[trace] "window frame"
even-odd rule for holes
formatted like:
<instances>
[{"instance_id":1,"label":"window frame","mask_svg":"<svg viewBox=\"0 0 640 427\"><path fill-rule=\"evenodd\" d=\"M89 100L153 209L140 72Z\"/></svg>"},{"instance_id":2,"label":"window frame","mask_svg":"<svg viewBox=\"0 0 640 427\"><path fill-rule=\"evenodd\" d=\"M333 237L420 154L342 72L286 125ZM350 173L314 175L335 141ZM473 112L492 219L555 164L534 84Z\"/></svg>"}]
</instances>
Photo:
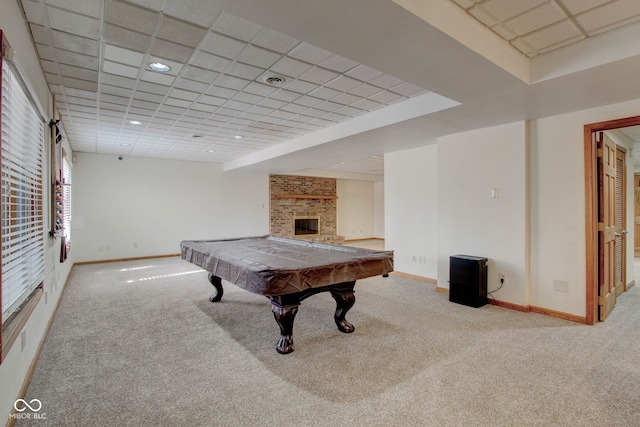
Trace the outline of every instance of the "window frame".
<instances>
[{"instance_id":1,"label":"window frame","mask_svg":"<svg viewBox=\"0 0 640 427\"><path fill-rule=\"evenodd\" d=\"M5 267L0 268L0 314L0 364L2 362L17 339L30 316L42 297L45 277L46 195L46 165L45 161L47 142L46 122L41 108L34 98L16 66L12 62L13 52L2 30L0 30L0 137L0 149L12 149L12 156L23 147L36 148L36 154L26 152L25 159L13 162L3 160L0 165L3 192L1 209L4 218L0 224L0 238L4 249L6 241L8 247L28 248L27 256L18 255L21 264L29 264L28 271L36 263L34 276L27 274L24 282L18 281L17 288L21 295L5 308L3 300L3 291L5 284ZM26 144L20 142L20 138L16 138L17 143L2 134L8 135L9 131L3 130L3 96L8 98L11 94L4 94L4 73L11 68L8 86L13 91L17 87L21 92L14 108L26 105L25 116L35 116L40 128L34 131L29 125L25 133L31 142ZM24 222L25 218L29 219L18 235L27 236L27 240L15 239L8 243L17 234L11 233L5 234L5 227L10 227L15 219ZM5 263L5 252L0 250L3 265ZM11 120L6 123L16 123L19 127L21 122ZM33 134L38 134L38 142L33 139ZM7 173L6 162L12 165ZM17 203L12 207L11 201L15 199ZM24 267L19 266L18 271L25 271ZM20 193L20 197L16 197L16 193ZM25 186L29 191L24 191Z\"/></svg>"}]
</instances>

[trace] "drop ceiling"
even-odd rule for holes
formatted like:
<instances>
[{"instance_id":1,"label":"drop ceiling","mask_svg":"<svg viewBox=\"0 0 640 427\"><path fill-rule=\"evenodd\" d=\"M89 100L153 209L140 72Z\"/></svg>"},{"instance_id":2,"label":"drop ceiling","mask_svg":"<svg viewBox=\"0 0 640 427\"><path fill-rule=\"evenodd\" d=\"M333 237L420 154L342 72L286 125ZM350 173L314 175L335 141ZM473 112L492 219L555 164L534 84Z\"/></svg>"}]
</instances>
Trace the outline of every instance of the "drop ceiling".
<instances>
[{"instance_id":1,"label":"drop ceiling","mask_svg":"<svg viewBox=\"0 0 640 427\"><path fill-rule=\"evenodd\" d=\"M226 169L246 168L281 173L308 169L382 176L384 154L432 143L439 135L511 121L541 117L635 97L637 90L624 90L619 78L606 94L581 94L568 100L556 89L576 90L599 78L589 66L572 72L572 83L562 82L566 74L537 85L524 81L409 10L402 1L372 0L293 2L283 0L20 0L68 139L74 151L108 154L224 163ZM464 25L477 24L528 62L625 30L635 35L640 12L640 1L634 0L442 0L432 3ZM156 73L148 67L154 61L170 66L168 73ZM609 62L620 68L638 56L630 55ZM271 77L279 78L279 85L268 84Z\"/></svg>"}]
</instances>

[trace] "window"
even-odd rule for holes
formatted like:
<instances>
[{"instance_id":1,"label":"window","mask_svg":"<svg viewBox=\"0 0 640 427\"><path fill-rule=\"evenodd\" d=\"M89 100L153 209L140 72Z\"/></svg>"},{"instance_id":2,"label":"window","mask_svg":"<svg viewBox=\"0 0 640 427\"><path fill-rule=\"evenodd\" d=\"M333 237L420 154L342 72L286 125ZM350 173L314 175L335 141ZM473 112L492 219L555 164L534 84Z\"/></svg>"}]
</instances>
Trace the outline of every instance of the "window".
<instances>
[{"instance_id":1,"label":"window","mask_svg":"<svg viewBox=\"0 0 640 427\"><path fill-rule=\"evenodd\" d=\"M1 216L0 220L1 260L2 350L4 355L13 341L5 339L9 329L19 329L9 325L24 307L28 300L42 284L44 277L44 239L45 233L43 201L43 166L45 135L45 123L32 102L22 83L21 77L10 62L3 57L0 61L1 99L0 109L1 157L0 167L1 183L0 196ZM6 43L0 31L3 53Z\"/></svg>"}]
</instances>

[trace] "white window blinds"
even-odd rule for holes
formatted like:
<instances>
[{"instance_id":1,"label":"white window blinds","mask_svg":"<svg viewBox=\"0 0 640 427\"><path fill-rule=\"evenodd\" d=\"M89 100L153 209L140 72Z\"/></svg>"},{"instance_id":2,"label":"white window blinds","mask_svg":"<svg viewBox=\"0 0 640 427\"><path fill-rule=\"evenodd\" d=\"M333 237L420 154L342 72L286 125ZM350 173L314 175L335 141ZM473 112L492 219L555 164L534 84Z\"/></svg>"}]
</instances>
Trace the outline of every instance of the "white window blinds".
<instances>
[{"instance_id":1,"label":"white window blinds","mask_svg":"<svg viewBox=\"0 0 640 427\"><path fill-rule=\"evenodd\" d=\"M44 239L43 178L43 152L45 133L45 124L30 101L8 61L2 61L1 115L1 225L0 230L1 242L1 261L2 315L3 323L44 279Z\"/></svg>"}]
</instances>

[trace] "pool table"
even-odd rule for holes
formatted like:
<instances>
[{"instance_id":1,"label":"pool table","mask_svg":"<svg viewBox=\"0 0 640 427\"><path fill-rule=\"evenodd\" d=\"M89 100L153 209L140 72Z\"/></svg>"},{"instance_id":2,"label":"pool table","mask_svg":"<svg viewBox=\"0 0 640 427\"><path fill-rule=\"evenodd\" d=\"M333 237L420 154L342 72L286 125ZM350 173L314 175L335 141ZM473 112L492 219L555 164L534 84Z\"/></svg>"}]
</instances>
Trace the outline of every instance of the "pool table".
<instances>
[{"instance_id":1,"label":"pool table","mask_svg":"<svg viewBox=\"0 0 640 427\"><path fill-rule=\"evenodd\" d=\"M354 326L345 319L345 315L355 303L354 288L356 280L378 275L387 276L393 269L393 251L379 251L293 239L267 236L228 239L187 241L181 241L181 253L183 259L200 267L209 272L208 279L217 291L209 298L212 303L220 301L223 294L222 279L250 292L264 295L270 299L274 317L280 328L281 335L276 346L278 353L285 354L295 351L292 335L294 320L302 300L321 292L330 292L336 303L334 319L339 330L346 333L354 332Z\"/></svg>"}]
</instances>

